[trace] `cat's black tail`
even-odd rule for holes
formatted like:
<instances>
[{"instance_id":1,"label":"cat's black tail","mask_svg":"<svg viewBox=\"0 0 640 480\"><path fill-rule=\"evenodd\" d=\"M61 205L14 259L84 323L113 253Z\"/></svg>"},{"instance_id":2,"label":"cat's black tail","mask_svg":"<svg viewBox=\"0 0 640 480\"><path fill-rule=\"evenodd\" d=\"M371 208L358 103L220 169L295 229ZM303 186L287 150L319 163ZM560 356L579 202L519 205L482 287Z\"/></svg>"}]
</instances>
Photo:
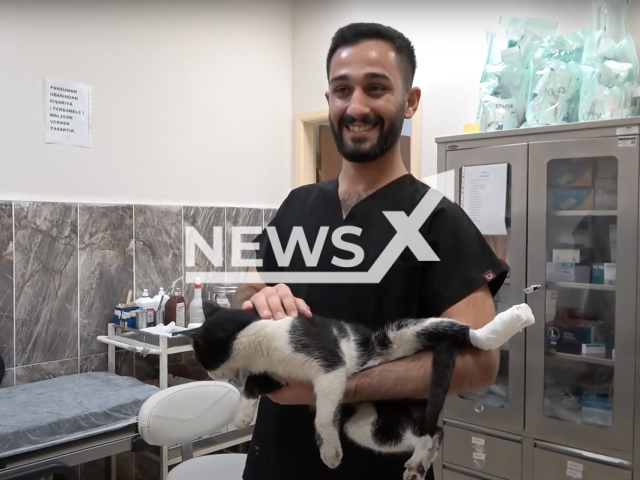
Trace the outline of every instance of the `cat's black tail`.
<instances>
[{"instance_id":1,"label":"cat's black tail","mask_svg":"<svg viewBox=\"0 0 640 480\"><path fill-rule=\"evenodd\" d=\"M433 350L432 363L432 375L426 412L426 434L432 437L437 433L439 417L443 409L453 373L457 356L457 350L455 345L449 341L445 340L438 343Z\"/></svg>"}]
</instances>

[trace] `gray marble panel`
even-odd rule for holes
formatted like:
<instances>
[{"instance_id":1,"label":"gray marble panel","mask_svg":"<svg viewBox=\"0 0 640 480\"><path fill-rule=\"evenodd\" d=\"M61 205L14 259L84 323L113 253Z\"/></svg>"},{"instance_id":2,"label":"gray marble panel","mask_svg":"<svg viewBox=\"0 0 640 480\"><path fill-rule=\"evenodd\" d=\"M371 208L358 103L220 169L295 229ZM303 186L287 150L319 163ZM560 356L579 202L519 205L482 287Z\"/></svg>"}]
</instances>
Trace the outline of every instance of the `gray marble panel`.
<instances>
[{"instance_id":1,"label":"gray marble panel","mask_svg":"<svg viewBox=\"0 0 640 480\"><path fill-rule=\"evenodd\" d=\"M105 354L101 354L83 357L80 358L79 365L79 373L98 372L108 372L108 356L105 352Z\"/></svg>"},{"instance_id":2,"label":"gray marble panel","mask_svg":"<svg viewBox=\"0 0 640 480\"><path fill-rule=\"evenodd\" d=\"M44 380L78 373L78 358L69 359L16 368L16 376L15 385L21 385Z\"/></svg>"},{"instance_id":3,"label":"gray marble panel","mask_svg":"<svg viewBox=\"0 0 640 480\"><path fill-rule=\"evenodd\" d=\"M124 376L134 377L135 372L134 369L134 355L132 352L124 351L116 351L116 374Z\"/></svg>"},{"instance_id":4,"label":"gray marble panel","mask_svg":"<svg viewBox=\"0 0 640 480\"><path fill-rule=\"evenodd\" d=\"M214 249L219 249L222 253L222 262L224 262L224 246L225 238L224 234L225 220L225 207L185 207L183 213L185 233L188 227L193 227L198 234ZM186 266L186 255L184 269L185 273L190 272L219 272L224 271L224 263L218 267L212 263L199 248L196 248L194 258L195 266L191 267ZM193 283L189 283L185 282L185 287L183 293L188 306L193 297ZM211 294L212 285L208 284L203 285L203 298L207 298L207 293ZM220 232L218 236L220 244L216 244L214 238L214 227Z\"/></svg>"},{"instance_id":5,"label":"gray marble panel","mask_svg":"<svg viewBox=\"0 0 640 480\"><path fill-rule=\"evenodd\" d=\"M264 227L266 228L276 215L278 209L268 208L264 210Z\"/></svg>"},{"instance_id":6,"label":"gray marble panel","mask_svg":"<svg viewBox=\"0 0 640 480\"><path fill-rule=\"evenodd\" d=\"M135 480L161 480L161 468L160 463L150 458L142 452L135 454ZM211 475L215 475L214 471Z\"/></svg>"},{"instance_id":7,"label":"gray marble panel","mask_svg":"<svg viewBox=\"0 0 640 480\"><path fill-rule=\"evenodd\" d=\"M5 372L5 376L0 384L0 388L3 388L10 387L14 386L15 374L15 369L7 369Z\"/></svg>"},{"instance_id":8,"label":"gray marble panel","mask_svg":"<svg viewBox=\"0 0 640 480\"><path fill-rule=\"evenodd\" d=\"M87 356L107 352L107 346L97 341L97 336L107 334L107 326L113 319L114 305L126 301L128 291L133 289L133 206L104 206L82 205L79 208L79 257L80 281L79 285L80 355Z\"/></svg>"},{"instance_id":9,"label":"gray marble panel","mask_svg":"<svg viewBox=\"0 0 640 480\"><path fill-rule=\"evenodd\" d=\"M15 365L14 344L14 284L13 271L14 267L13 232L13 207L11 202L0 202L0 354L4 360L6 368L11 368Z\"/></svg>"},{"instance_id":10,"label":"gray marble panel","mask_svg":"<svg viewBox=\"0 0 640 480\"><path fill-rule=\"evenodd\" d=\"M124 452L116 456L116 470L117 476L115 477L119 480L133 480L135 475L135 454L132 452Z\"/></svg>"},{"instance_id":11,"label":"gray marble panel","mask_svg":"<svg viewBox=\"0 0 640 480\"><path fill-rule=\"evenodd\" d=\"M14 208L15 242L15 340L16 366L22 366L72 358L76 358L76 372L78 351L78 204L29 202L18 202Z\"/></svg>"},{"instance_id":12,"label":"gray marble panel","mask_svg":"<svg viewBox=\"0 0 640 480\"><path fill-rule=\"evenodd\" d=\"M225 250L225 255L226 271L231 272L246 271L250 268L239 264L240 261L255 258L256 252L251 250L241 251L233 251L232 246L232 242L234 227L255 227L255 231L248 232L243 232L241 236L240 241L244 243L250 243L262 231L263 225L263 210L258 208L232 207L226 209Z\"/></svg>"},{"instance_id":13,"label":"gray marble panel","mask_svg":"<svg viewBox=\"0 0 640 480\"><path fill-rule=\"evenodd\" d=\"M178 288L183 288L182 221L182 207L166 206L136 206L134 207L135 231L135 264L136 298L140 296L144 288L149 289L149 293L152 297L157 294L160 287L164 287L166 294L171 295Z\"/></svg>"},{"instance_id":14,"label":"gray marble panel","mask_svg":"<svg viewBox=\"0 0 640 480\"><path fill-rule=\"evenodd\" d=\"M95 480L110 480L111 462L110 456L79 465L79 475L80 479Z\"/></svg>"}]
</instances>

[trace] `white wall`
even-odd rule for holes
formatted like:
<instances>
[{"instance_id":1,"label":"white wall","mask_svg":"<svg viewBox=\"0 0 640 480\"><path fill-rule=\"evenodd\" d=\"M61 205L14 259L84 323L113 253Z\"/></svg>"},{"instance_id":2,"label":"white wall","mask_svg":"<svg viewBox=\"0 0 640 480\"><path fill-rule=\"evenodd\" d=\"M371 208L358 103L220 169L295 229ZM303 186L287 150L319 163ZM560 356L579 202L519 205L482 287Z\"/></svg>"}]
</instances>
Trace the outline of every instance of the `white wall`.
<instances>
[{"instance_id":1,"label":"white wall","mask_svg":"<svg viewBox=\"0 0 640 480\"><path fill-rule=\"evenodd\" d=\"M292 119L291 102L292 0L251 0L228 2L213 0L111 0L1 0L0 5L0 199L29 199L86 202L130 202L134 203L257 206L278 206L291 187ZM43 79L47 77L89 84L93 90L93 149L44 144Z\"/></svg>"},{"instance_id":2,"label":"white wall","mask_svg":"<svg viewBox=\"0 0 640 480\"><path fill-rule=\"evenodd\" d=\"M293 107L295 112L326 107L325 93L327 86L325 64L327 50L334 32L340 27L354 21L370 21L382 23L400 30L415 44L418 65L415 82L422 90L422 148L421 177L436 174L436 137L462 133L462 124L474 122L477 109L477 87L486 54L485 28L496 24L501 16L550 18L559 21L559 33L566 33L591 26L591 2L587 0L489 0L485 1L449 0L445 2L408 0L382 1L360 0L295 0L294 5L293 91ZM640 15L634 14L632 29L638 31ZM632 11L638 12L635 4Z\"/></svg>"}]
</instances>

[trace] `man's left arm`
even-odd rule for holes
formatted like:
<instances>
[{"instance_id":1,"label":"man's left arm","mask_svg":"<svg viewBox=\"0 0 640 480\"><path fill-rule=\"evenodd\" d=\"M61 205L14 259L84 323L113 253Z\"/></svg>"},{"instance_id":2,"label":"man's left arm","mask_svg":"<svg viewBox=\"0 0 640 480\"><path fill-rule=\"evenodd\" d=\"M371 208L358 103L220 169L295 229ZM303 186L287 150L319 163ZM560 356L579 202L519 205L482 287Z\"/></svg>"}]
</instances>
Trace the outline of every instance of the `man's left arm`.
<instances>
[{"instance_id":1,"label":"man's left arm","mask_svg":"<svg viewBox=\"0 0 640 480\"><path fill-rule=\"evenodd\" d=\"M343 401L349 403L368 401L415 398L416 399L427 399L431 378L432 352L426 351L362 371L349 378ZM499 350L486 351L470 347L458 353L450 385L449 394L462 393L488 387L494 383L499 365ZM495 317L495 310L491 293L488 287L484 285L443 312L442 317L454 319L468 324L472 328L477 329L485 325ZM313 386L308 383L290 379L285 387L267 395L277 403L288 405L315 404Z\"/></svg>"},{"instance_id":2,"label":"man's left arm","mask_svg":"<svg viewBox=\"0 0 640 480\"><path fill-rule=\"evenodd\" d=\"M349 379L344 402L356 402L391 399L427 399L431 378L432 352L422 352L417 354L362 371ZM499 365L499 350L486 351L475 348L468 348L458 353L450 386L449 394L456 394L486 388L494 384ZM441 316L464 322L474 329L480 328L492 320L496 314L492 296L486 284L446 310Z\"/></svg>"}]
</instances>

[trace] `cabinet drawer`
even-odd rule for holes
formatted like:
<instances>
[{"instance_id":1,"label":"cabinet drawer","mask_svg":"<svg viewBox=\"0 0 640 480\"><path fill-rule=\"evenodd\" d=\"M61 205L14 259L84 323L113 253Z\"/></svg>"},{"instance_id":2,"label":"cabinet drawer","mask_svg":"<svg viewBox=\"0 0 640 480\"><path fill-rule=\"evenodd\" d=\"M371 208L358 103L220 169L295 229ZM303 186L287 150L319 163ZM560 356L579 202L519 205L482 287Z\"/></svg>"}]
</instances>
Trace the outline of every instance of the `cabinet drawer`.
<instances>
[{"instance_id":1,"label":"cabinet drawer","mask_svg":"<svg viewBox=\"0 0 640 480\"><path fill-rule=\"evenodd\" d=\"M610 466L601 464L573 457L569 455L561 454L536 448L534 452L534 480L570 480L574 479L581 480L632 480L632 472Z\"/></svg>"},{"instance_id":2,"label":"cabinet drawer","mask_svg":"<svg viewBox=\"0 0 640 480\"><path fill-rule=\"evenodd\" d=\"M444 426L443 461L495 476L510 480L520 480L522 475L522 445L516 442L502 439L488 435L471 432L454 427Z\"/></svg>"},{"instance_id":3,"label":"cabinet drawer","mask_svg":"<svg viewBox=\"0 0 640 480\"><path fill-rule=\"evenodd\" d=\"M477 480L476 478L465 475L460 473L445 469L444 471L443 469L443 480Z\"/></svg>"}]
</instances>

